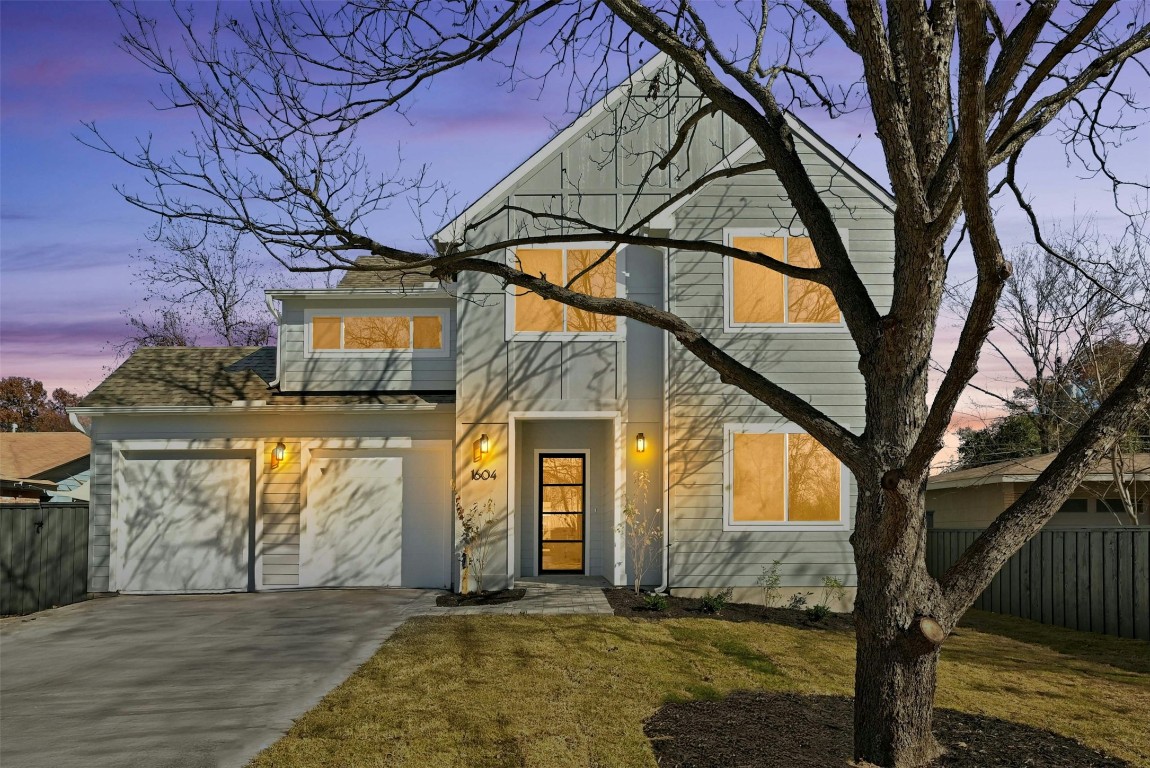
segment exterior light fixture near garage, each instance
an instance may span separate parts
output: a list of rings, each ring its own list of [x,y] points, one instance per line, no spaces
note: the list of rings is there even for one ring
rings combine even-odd
[[[272,457],[271,467],[276,468],[284,459],[286,455],[286,446],[282,441],[277,443],[277,444],[273,450]]]
[[[636,435],[636,451],[640,453],[645,452],[646,448],[646,441],[644,433],[641,432]]]
[[[483,432],[478,440],[473,443],[473,462],[479,462],[490,452],[490,442],[487,434]]]

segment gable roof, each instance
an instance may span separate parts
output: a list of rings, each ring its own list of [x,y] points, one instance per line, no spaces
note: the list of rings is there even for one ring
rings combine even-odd
[[[928,479],[928,490],[955,488],[1010,482],[1031,482],[1052,463],[1058,453],[1049,453],[1035,456],[1004,461],[980,467],[962,469],[938,474]],[[1135,453],[1127,457],[1128,471],[1142,481],[1150,480],[1150,453]],[[1086,477],[1086,481],[1109,481],[1112,477],[1108,459],[1101,459]]]
[[[433,283],[435,288],[439,288],[439,281],[431,276],[429,268],[408,267],[398,270],[380,271],[382,267],[394,266],[398,263],[382,256],[366,255],[357,258],[355,262],[357,270],[347,270],[337,286],[341,289],[358,288],[387,289],[405,292],[415,289],[424,289],[428,287],[427,283]]]
[[[89,455],[92,441],[81,432],[18,432],[14,433],[0,433],[0,476],[9,480],[22,480],[31,479]]]
[[[115,409],[213,407],[261,403],[268,406],[309,406],[374,405],[416,406],[454,403],[454,393],[328,393],[316,394],[284,393],[268,388],[276,373],[276,347],[260,347],[160,347],[139,349],[83,399],[75,411]]]
[[[625,96],[633,85],[646,81],[650,76],[672,61],[667,54],[660,51],[566,127],[554,136],[528,158],[433,235],[435,242],[445,244],[456,240],[460,229],[468,219],[495,201],[505,196],[569,141],[587,131],[600,116]],[[786,118],[792,131],[830,164],[868,193],[882,206],[893,213],[896,201],[890,192],[804,123],[788,112]],[[734,164],[756,146],[753,139],[748,139],[709,171]],[[685,197],[659,216],[663,220],[700,191]]]

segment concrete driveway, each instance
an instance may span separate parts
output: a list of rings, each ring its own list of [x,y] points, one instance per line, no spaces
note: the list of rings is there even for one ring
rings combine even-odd
[[[29,617],[0,621],[0,764],[5,768],[80,768],[148,766],[240,766],[277,738],[302,714],[364,662],[401,622],[433,605],[433,592],[367,589],[200,596],[124,596],[94,600]]]

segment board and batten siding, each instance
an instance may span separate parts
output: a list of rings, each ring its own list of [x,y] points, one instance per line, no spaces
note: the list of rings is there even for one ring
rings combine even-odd
[[[259,507],[256,511],[261,527],[261,538],[256,547],[262,555],[262,579],[256,589],[291,587],[299,584],[299,561],[302,445],[311,441],[338,438],[408,437],[414,441],[451,439],[454,434],[454,415],[450,409],[426,412],[330,413],[289,413],[205,415],[107,415],[94,417],[92,427],[92,493],[90,505],[89,588],[91,592],[105,592],[116,587],[110,583],[112,493],[115,441],[210,441],[214,449],[230,441],[264,441],[263,472],[256,480],[259,488]],[[276,469],[271,468],[271,452],[280,440],[286,445],[285,459]]]
[[[456,385],[455,324],[455,300],[448,297],[429,298],[399,295],[393,298],[360,299],[336,296],[320,299],[284,299],[280,325],[279,353],[282,357],[280,388],[286,392],[311,392],[452,391]],[[331,351],[308,354],[306,341],[308,313],[373,310],[443,310],[449,313],[444,330],[448,347],[447,354],[440,356],[426,356],[380,350],[347,354]]]
[[[684,153],[666,169],[647,170],[674,142],[680,126],[704,105],[697,89],[665,63],[655,96],[648,78],[622,87],[586,120],[586,127],[537,158],[523,176],[470,213],[466,245],[479,245],[509,238],[573,232],[571,222],[527,216],[516,208],[581,217],[604,229],[625,227],[743,147],[747,137],[742,128],[721,113],[700,118]],[[777,414],[736,389],[721,384],[716,373],[671,342],[668,355],[667,414],[670,445],[658,447],[669,457],[669,504],[672,517],[670,581],[674,588],[752,586],[762,567],[781,559],[785,586],[817,586],[827,574],[854,582],[848,531],[727,532],[723,530],[723,424],[734,422],[779,422]],[[658,358],[644,363],[617,352],[613,370],[605,366],[574,375],[571,368],[598,355],[571,342],[532,342],[526,349],[498,334],[503,319],[502,286],[488,275],[461,274],[461,295],[480,299],[460,306],[459,440],[465,446],[483,430],[502,435],[508,411],[536,408],[596,410],[609,402],[610,387],[615,386],[623,412],[639,407],[631,394],[635,387],[662,380],[663,334],[642,335],[644,349],[658,350]],[[723,321],[723,259],[698,253],[653,251],[651,275],[670,273],[670,296],[655,296],[734,355],[804,397],[857,432],[864,428],[864,390],[854,346],[845,330],[797,334],[726,334]],[[799,152],[845,233],[852,258],[881,312],[890,304],[893,254],[892,214],[846,171],[842,159],[796,135]],[[773,173],[759,172],[708,186],[675,210],[672,237],[723,242],[726,229],[782,229],[798,221]],[[641,338],[633,322],[624,321],[628,344]],[[651,413],[638,423],[663,426],[663,415]],[[736,162],[753,163],[760,157],[752,150]],[[628,281],[645,270],[627,265]],[[627,441],[638,431],[627,416]]]
[[[670,501],[672,536],[670,571],[673,587],[688,591],[729,587],[751,588],[764,569],[779,560],[783,587],[817,589],[827,575],[854,586],[855,577],[849,531],[724,531],[724,424],[738,423],[783,424],[786,419],[735,387],[722,384],[717,374],[677,344],[670,347],[668,392]],[[694,325],[734,357],[802,397],[858,434],[864,428],[865,390],[854,345],[846,329],[792,333],[748,332],[729,333],[724,330],[724,267],[721,255],[681,251],[672,253],[670,310]],[[846,241],[851,258],[881,313],[887,310],[892,292],[893,241],[891,212],[829,164],[826,158],[798,139],[800,152],[817,186],[834,190],[827,200]],[[723,242],[727,229],[789,230],[793,235],[805,234],[777,179],[772,172],[761,171],[703,189],[676,213],[673,237]],[[851,477],[849,499],[852,527],[857,490]],[[753,162],[760,158],[753,150],[742,162]]]

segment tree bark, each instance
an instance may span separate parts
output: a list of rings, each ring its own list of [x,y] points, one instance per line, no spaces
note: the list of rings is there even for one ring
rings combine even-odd
[[[932,711],[937,679],[938,650],[947,633],[943,624],[934,618],[941,602],[937,583],[925,569],[925,530],[921,522],[924,500],[916,488],[897,487],[883,490],[880,478],[859,478],[858,518],[863,522],[853,537],[859,586],[855,606],[856,632],[856,657],[854,730],[855,759],[876,765],[903,768],[926,765],[942,753],[932,731]]]

